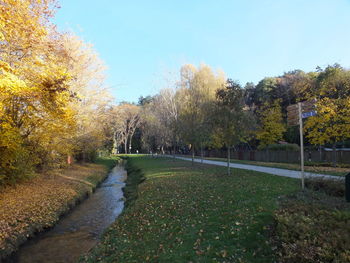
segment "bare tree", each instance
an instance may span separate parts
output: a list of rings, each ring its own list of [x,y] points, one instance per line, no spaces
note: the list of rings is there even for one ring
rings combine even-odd
[[[136,130],[141,124],[141,116],[140,107],[132,104],[125,103],[115,107],[113,111],[113,120],[111,124],[111,128],[113,132],[114,150],[118,143],[122,143],[124,146],[124,153],[131,153],[131,145],[132,139]],[[129,147],[129,152],[128,150]]]

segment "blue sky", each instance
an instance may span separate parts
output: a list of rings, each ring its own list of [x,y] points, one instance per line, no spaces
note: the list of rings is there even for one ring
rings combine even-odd
[[[137,101],[139,97],[154,94],[160,89],[163,77],[165,72],[177,72],[182,64],[191,63],[196,65],[203,63],[224,71],[228,77],[238,80],[243,85],[250,80],[256,83],[264,77],[281,75],[286,71],[297,69],[308,71],[314,70],[318,66],[339,63],[346,67],[350,67],[350,0],[175,0],[138,0],[130,1],[108,0],[60,0],[61,9],[57,13],[55,20],[61,30],[71,30],[88,42],[92,43],[109,68],[107,83],[117,101]]]

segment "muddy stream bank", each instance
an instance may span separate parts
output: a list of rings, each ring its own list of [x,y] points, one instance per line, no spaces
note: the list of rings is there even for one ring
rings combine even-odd
[[[88,252],[92,247],[96,245],[105,229],[116,220],[124,208],[123,188],[126,177],[126,172],[123,165],[119,164],[113,168],[107,178],[91,196],[76,207],[68,214],[61,219],[55,227],[47,232],[40,234],[20,247],[17,253],[5,261],[5,263],[57,263],[66,262],[64,263],[76,262],[80,256]]]

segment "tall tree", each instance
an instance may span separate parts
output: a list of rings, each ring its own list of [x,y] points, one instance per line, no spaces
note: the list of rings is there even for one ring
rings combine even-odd
[[[263,148],[268,145],[275,143],[282,139],[286,129],[285,125],[283,121],[282,113],[280,104],[280,100],[275,100],[274,104],[265,104],[260,113],[260,117],[261,125],[256,134],[257,138],[260,142],[259,147]]]
[[[122,105],[116,106],[113,112],[114,116],[114,120],[111,124],[115,125],[111,127],[113,131],[114,136],[114,140],[120,140],[124,147],[124,153],[131,153],[131,142],[133,138],[134,134],[136,130],[141,124],[141,117],[140,106],[135,105],[127,103],[123,103]]]
[[[154,103],[156,104],[156,112],[159,120],[163,123],[163,127],[167,130],[168,137],[170,141],[173,146],[173,154],[175,158],[175,152],[176,146],[178,139],[179,111],[179,103],[175,88],[170,88],[170,87],[161,90],[159,94],[155,99]]]
[[[245,140],[249,136],[249,132],[252,127],[253,121],[252,117],[248,111],[244,109],[244,94],[240,85],[236,82],[230,79],[228,79],[224,88],[218,90],[216,96],[216,106],[213,117],[214,123],[212,138],[213,140],[213,144],[217,147],[225,146],[227,150],[227,161],[228,175],[230,175],[230,149],[236,144]]]
[[[142,117],[143,121],[142,126],[142,139],[144,147],[148,148],[148,150],[153,152],[159,150],[163,153],[165,148],[169,147],[172,142],[172,136],[170,124],[168,120],[166,112],[162,111],[162,107],[159,107],[159,98],[157,95],[152,102],[146,105],[142,109]]]
[[[180,114],[181,132],[185,142],[189,144],[191,148],[192,154],[192,166],[194,163],[195,146],[198,142],[198,136],[197,138],[199,122],[198,120],[199,110],[199,98],[197,95],[197,90],[195,89],[194,82],[195,72],[198,70],[192,65],[183,65],[180,71],[181,77],[180,84],[180,88],[178,91],[178,96],[182,102],[180,106]]]
[[[307,136],[312,144],[323,144],[328,143],[333,145],[333,160],[334,166],[336,159],[336,143],[350,138],[350,71],[344,69],[339,65],[337,65],[329,66],[323,70],[319,69],[319,74],[316,80],[316,89],[310,92],[309,96],[317,100],[316,105],[317,115],[313,117],[308,118],[305,125],[305,129],[307,130]]]
[[[208,110],[215,99],[215,94],[218,89],[224,85],[224,76],[222,73],[216,74],[211,70],[211,68],[205,65],[201,65],[198,69],[191,65],[185,65],[181,70],[181,88],[179,91],[179,96],[181,101],[180,112],[180,120],[185,141],[191,145],[192,155],[192,164],[194,163],[195,147],[200,146],[202,152],[204,145],[208,142],[210,133],[208,132],[209,126]]]
[[[69,143],[70,135],[75,129],[74,110],[67,106],[72,99],[69,83],[71,78],[66,65],[58,63],[60,59],[55,53],[55,40],[61,36],[54,30],[50,21],[55,5],[55,1],[46,0],[42,1],[27,0],[21,1],[4,0],[1,4],[0,26],[1,38],[0,44],[1,72],[1,80],[2,91],[0,99],[4,110],[0,120],[3,123],[19,136],[21,147],[32,154],[32,162],[28,161],[27,166],[30,171],[30,163],[42,165],[48,162],[61,161],[65,155],[73,150]]]
[[[57,48],[56,53],[61,59],[61,64],[66,65],[71,77],[69,82],[70,92],[77,98],[72,100],[69,105],[76,113],[77,131],[72,137],[72,143],[74,143],[74,151],[77,156],[85,160],[93,158],[97,149],[101,147],[105,140],[105,134],[104,130],[109,108],[112,100],[111,96],[104,84],[106,67],[96,52],[91,45],[84,42],[72,33],[65,33],[57,42]]]
[[[21,1],[9,0],[2,0],[1,4],[0,23],[0,133],[5,136],[0,136],[0,169],[0,185],[4,179],[15,178],[19,174],[24,174],[28,171],[33,171],[35,167],[43,167],[47,165],[62,165],[65,161],[67,156],[90,143],[91,148],[97,148],[100,144],[95,143],[99,137],[103,137],[96,125],[98,117],[105,109],[104,104],[96,101],[105,101],[105,94],[97,96],[95,83],[100,76],[95,70],[98,63],[93,54],[92,49],[71,35],[59,34],[51,22],[56,6],[56,0],[25,0]],[[89,138],[82,142],[79,138],[86,138],[87,133]],[[76,145],[80,143],[81,147]]]

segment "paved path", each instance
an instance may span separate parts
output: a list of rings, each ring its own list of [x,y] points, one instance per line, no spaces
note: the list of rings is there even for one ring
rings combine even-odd
[[[277,168],[268,167],[253,165],[242,164],[234,163],[230,163],[230,167],[261,172],[281,176],[293,178],[301,178],[301,172],[292,170]],[[334,179],[344,180],[344,177],[338,176],[334,176],[323,174],[319,174],[307,172],[305,172],[305,177],[311,178],[315,178]],[[208,160],[204,159],[203,163],[212,165],[223,166],[227,167],[227,162],[219,161]],[[192,159],[191,158],[183,157],[176,156],[175,158],[187,161],[192,161]],[[201,163],[201,159],[195,159],[194,161],[198,163]],[[165,156],[168,157],[174,157],[172,156]]]

